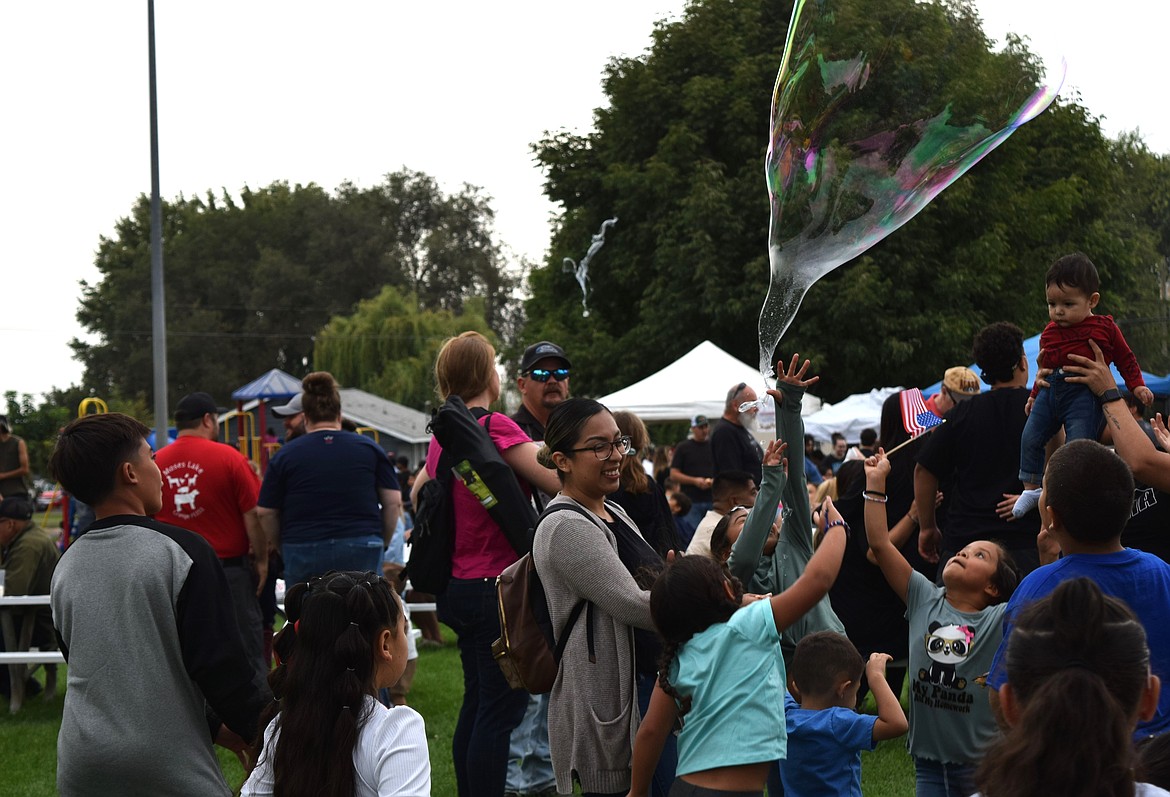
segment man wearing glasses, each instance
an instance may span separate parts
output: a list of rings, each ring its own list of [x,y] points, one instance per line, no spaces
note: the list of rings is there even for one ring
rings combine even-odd
[[[755,389],[742,382],[729,390],[726,398],[723,416],[711,431],[710,442],[715,476],[730,470],[744,471],[751,475],[756,485],[761,484],[763,451],[751,430],[756,427],[758,408],[753,407],[743,413],[739,411],[740,404],[757,400]]]
[[[523,404],[511,418],[533,441],[544,441],[546,423],[553,408],[569,398],[570,362],[561,347],[548,341],[540,341],[528,347],[522,357],[517,385]],[[531,695],[523,721],[512,731],[505,795],[532,795],[555,794],[556,790],[548,738],[548,695]],[[547,504],[551,497],[540,493],[538,500],[541,506]],[[606,451],[612,456],[612,447]]]
[[[522,357],[517,385],[522,398],[522,407],[511,418],[533,441],[540,442],[544,440],[545,425],[552,410],[569,397],[570,362],[561,347],[548,341],[541,341],[528,347]]]

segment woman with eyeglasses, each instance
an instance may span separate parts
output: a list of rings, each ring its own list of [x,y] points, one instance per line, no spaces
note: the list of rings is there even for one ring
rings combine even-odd
[[[495,585],[497,576],[518,558],[501,529],[459,478],[452,483],[454,538],[452,576],[445,591],[436,598],[439,618],[456,632],[464,679],[464,695],[452,743],[454,763],[459,797],[498,797],[504,792],[511,731],[520,723],[529,699],[527,693],[511,689],[491,654],[491,644],[500,634]],[[516,474],[522,486],[532,486],[554,495],[559,488],[558,479],[537,463],[537,445],[505,414],[487,412],[500,395],[500,380],[495,364],[495,352],[490,342],[478,332],[466,332],[444,342],[435,362],[436,388],[441,401],[458,394],[487,430],[501,455]],[[423,483],[437,476],[442,447],[432,438],[424,467],[415,481],[412,497],[416,500]]]
[[[575,776],[584,795],[625,795],[630,787],[632,745],[640,717],[635,669],[638,643],[634,629],[652,631],[648,589],[663,560],[643,538],[624,509],[606,499],[620,488],[622,460],[633,453],[630,437],[622,434],[612,414],[600,403],[586,399],[568,399],[551,411],[538,461],[555,472],[561,483],[560,494],[551,502],[535,533],[533,557],[544,587],[555,636],[568,635],[549,703],[549,739],[558,793],[572,793]],[[569,620],[578,605],[582,606],[571,625]]]

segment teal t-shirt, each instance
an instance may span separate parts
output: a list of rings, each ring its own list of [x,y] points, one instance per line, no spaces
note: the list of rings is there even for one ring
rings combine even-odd
[[[1002,624],[1006,603],[990,606],[980,612],[960,612],[945,600],[945,590],[915,571],[911,576],[908,588],[906,616],[909,622],[909,672],[911,679],[908,746],[912,755],[946,763],[975,763],[998,733],[986,691],[975,679],[987,674],[1003,635]]]
[[[683,718],[683,726],[678,739],[678,776],[720,767],[780,760],[786,756],[786,737],[784,707],[785,670],[780,648],[780,635],[775,624],[770,601],[760,599],[735,612],[727,622],[710,626],[681,646],[670,669],[670,680],[680,694],[691,697],[691,709]]]

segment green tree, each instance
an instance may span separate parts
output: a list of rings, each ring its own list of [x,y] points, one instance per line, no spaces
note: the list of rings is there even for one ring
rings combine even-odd
[[[519,304],[514,295],[519,276],[495,239],[489,199],[469,185],[449,196],[427,175],[406,170],[388,175],[381,184],[364,190],[345,182],[333,195],[317,186],[276,183],[260,190],[244,189],[238,200],[227,194],[164,202],[163,225],[167,325],[169,402],[193,390],[205,390],[225,401],[230,392],[275,366],[299,375],[313,362],[315,335],[332,317],[352,312],[360,301],[377,295],[383,286],[393,286],[416,297],[420,309],[464,313],[467,298],[478,297],[472,306],[490,328],[508,332],[519,325]],[[96,262],[102,277],[96,285],[84,285],[78,319],[99,341],[73,341],[74,349],[86,367],[84,387],[103,395],[151,396],[152,380],[148,201],[142,196],[129,216],[118,221],[113,237],[100,240]]]
[[[419,308],[418,299],[387,285],[376,297],[360,302],[354,313],[333,318],[318,335],[314,355],[314,368],[330,371],[341,384],[359,388],[416,409],[425,410],[436,403],[434,388],[433,367],[439,348],[445,339],[468,330],[481,332],[495,343],[498,338],[487,325],[483,300],[477,297],[466,301],[461,316],[448,309],[432,310]]]
[[[545,193],[562,207],[547,264],[531,273],[526,341],[548,337],[572,348],[577,390],[604,393],[652,373],[707,338],[751,364],[758,360],[757,317],[770,280],[767,252],[769,211],[763,176],[770,95],[791,11],[789,0],[695,0],[680,21],[658,24],[646,56],[613,60],[604,71],[608,105],[595,111],[595,129],[587,134],[552,133],[533,147],[546,175]],[[893,236],[813,285],[778,351],[812,355],[825,376],[817,392],[830,399],[878,385],[928,385],[952,364],[969,362],[972,334],[989,321],[1011,320],[1032,334],[1046,321],[1042,274],[1054,258],[1077,249],[1089,253],[1102,271],[1105,311],[1125,316],[1150,284],[1133,276],[1150,272],[1149,221],[1115,207],[1115,192],[1132,189],[1096,119],[1076,102],[1060,102],[1024,127]],[[982,85],[1034,81],[1038,65],[1017,39],[1002,53],[993,52],[967,0],[865,2],[842,0],[833,4],[844,51],[854,51],[900,19],[881,67],[898,75],[852,107],[850,120],[887,119],[888,129],[923,116],[918,106],[928,87],[944,86],[957,115],[972,114]],[[577,257],[601,221],[614,214],[621,219],[591,266],[590,317],[581,318],[577,285],[559,267],[563,256]]]

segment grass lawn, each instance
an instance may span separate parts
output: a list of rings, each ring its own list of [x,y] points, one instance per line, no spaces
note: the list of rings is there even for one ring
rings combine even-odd
[[[6,701],[0,698],[0,760],[4,774],[0,781],[0,797],[50,797],[55,794],[56,740],[60,724],[66,675],[63,670],[59,675],[60,690],[56,700],[46,701],[40,696],[27,699],[21,712],[15,716],[9,715]],[[420,648],[418,670],[408,701],[425,717],[432,767],[432,794],[441,797],[456,794],[450,744],[462,695],[462,678],[458,654],[450,630],[443,626],[443,633],[448,642],[443,648]],[[914,793],[913,767],[905,748],[904,738],[881,743],[875,751],[862,754],[863,792],[868,797],[902,797]],[[238,789],[244,779],[243,771],[232,753],[216,748],[229,784]],[[872,698],[867,709],[873,711]]]

